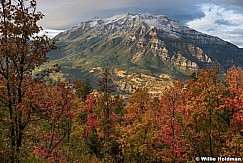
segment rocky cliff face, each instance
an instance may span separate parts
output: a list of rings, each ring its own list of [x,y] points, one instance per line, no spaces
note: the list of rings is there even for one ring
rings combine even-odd
[[[77,69],[81,67],[84,69],[89,70],[95,67],[100,67],[107,66],[129,71],[146,71],[150,73],[155,73],[162,74],[169,73],[175,75],[191,71],[218,63],[227,68],[234,64],[235,65],[243,66],[243,55],[242,50],[230,43],[222,40],[218,37],[210,36],[181,25],[178,21],[172,20],[163,15],[155,16],[145,13],[140,14],[127,14],[114,16],[110,18],[106,18],[96,17],[89,21],[81,23],[81,24],[56,36],[60,49],[52,52],[49,55],[51,62],[60,64],[67,69]]]
[[[205,54],[203,50],[196,46],[192,44],[188,43],[184,43],[181,45],[175,45],[183,49],[176,51],[174,51],[174,54],[169,54],[169,49],[168,51],[167,46],[172,46],[170,45],[166,45],[165,40],[159,38],[156,27],[152,26],[152,28],[150,25],[150,29],[143,28],[128,36],[130,37],[127,40],[127,45],[133,45],[135,44],[138,49],[143,49],[143,51],[137,53],[133,56],[132,61],[134,63],[139,62],[137,61],[142,60],[145,55],[146,51],[151,51],[155,57],[156,57],[163,62],[168,62],[173,65],[178,66],[185,70],[195,70],[199,68],[197,62],[208,63],[213,63],[212,59]],[[196,61],[191,61],[190,58],[192,58]],[[171,33],[172,37],[174,37],[174,33]]]

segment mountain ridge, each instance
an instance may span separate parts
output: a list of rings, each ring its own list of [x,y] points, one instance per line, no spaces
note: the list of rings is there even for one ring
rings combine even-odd
[[[109,18],[106,18],[97,16],[88,21],[84,22],[83,22],[77,26],[71,28],[65,31],[60,33],[61,34],[66,34],[73,31],[77,30],[78,28],[82,28],[98,26],[106,25],[111,24],[117,22],[122,19],[136,19],[139,18],[145,23],[152,27],[156,27],[156,28],[164,30],[167,32],[173,33],[175,36],[182,33],[181,32],[183,29],[185,34],[186,32],[190,35],[194,33],[198,33],[196,34],[201,35],[204,37],[214,38],[215,40],[227,42],[223,40],[216,36],[213,36],[199,32],[189,27],[183,25],[179,23],[180,22],[169,18],[164,15],[153,15],[149,13],[144,13],[134,14],[128,13],[126,14],[122,14],[113,16]],[[119,24],[121,26],[125,25],[124,24],[125,20],[123,22]]]
[[[81,77],[75,73],[79,70],[87,74],[92,75],[100,67],[109,67],[118,71],[122,70],[128,73],[154,75],[158,77],[162,74],[167,74],[174,78],[179,78],[188,76],[197,69],[212,66],[219,63],[225,70],[233,65],[239,66],[243,66],[243,50],[234,45],[215,36],[211,36],[197,31],[191,28],[184,26],[177,21],[171,19],[163,15],[159,15],[155,16],[148,13],[132,14],[129,13],[121,15],[116,15],[110,18],[96,17],[79,25],[61,33],[54,37],[58,40],[57,44],[60,48],[48,54],[51,61],[49,64],[60,64],[63,68],[63,72],[73,77]]]

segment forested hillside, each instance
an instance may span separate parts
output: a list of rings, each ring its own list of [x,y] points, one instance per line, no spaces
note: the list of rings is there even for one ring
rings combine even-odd
[[[242,68],[231,67],[223,77],[219,67],[199,70],[193,74],[189,80],[174,82],[173,86],[167,87],[159,97],[154,97],[148,92],[146,87],[137,90],[130,95],[128,99],[123,99],[116,90],[116,86],[111,79],[109,69],[103,68],[96,91],[92,87],[89,80],[65,81],[55,81],[49,77],[49,74],[58,72],[59,66],[54,64],[53,68],[38,72],[34,70],[47,61],[46,53],[55,48],[53,41],[47,37],[37,35],[41,29],[36,23],[44,16],[36,10],[36,0],[18,0],[14,1],[0,0],[0,11],[0,120],[0,162],[18,162],[29,163],[36,162],[40,163],[45,162],[51,163],[68,162],[114,162],[121,163],[140,162],[193,162],[195,158],[200,156],[243,158],[243,72]]]

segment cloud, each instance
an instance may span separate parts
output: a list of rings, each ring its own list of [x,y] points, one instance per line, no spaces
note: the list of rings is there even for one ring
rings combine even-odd
[[[243,6],[243,1],[241,0],[219,0],[222,1],[224,3],[237,6]]]
[[[234,34],[238,34],[243,36],[243,28],[237,28],[233,30],[229,33]]]
[[[43,21],[40,22],[41,25],[46,28],[57,29],[66,29],[78,24],[83,21],[90,19],[96,16],[113,16],[111,15],[127,12],[135,13],[140,12],[150,12],[154,14],[163,14],[180,21],[183,23],[185,23],[193,19],[199,18],[205,15],[198,9],[196,4],[200,4],[202,1],[206,2],[211,0],[194,0],[193,4],[190,0],[179,0],[181,1],[173,0],[119,0],[101,0],[73,0],[69,1],[65,0],[43,0],[38,2],[38,10],[46,15]]]
[[[199,19],[196,19],[191,21],[187,23],[188,26],[197,30],[208,34],[211,35],[217,36],[223,39],[239,46],[239,47],[243,47],[243,34],[242,36],[243,28],[243,14],[237,13],[235,11],[224,8],[224,7],[213,4],[203,4],[198,7],[205,13],[205,16]]]
[[[58,30],[48,29],[44,29],[40,31],[39,35],[44,35],[44,34],[48,36],[50,38],[55,38],[53,37],[60,33],[65,31],[63,30]]]
[[[41,20],[41,25],[47,28],[62,29],[70,28],[71,26],[79,24],[81,21],[88,17],[89,18],[95,16],[93,13],[99,12],[103,9],[106,10],[118,8],[123,7],[126,5],[118,1],[103,0],[102,2],[97,0],[91,0],[87,1],[81,0],[73,0],[69,1],[65,0],[43,0],[38,2],[38,10],[40,10],[44,15],[45,13],[45,17],[42,22]]]
[[[220,25],[233,26],[237,26],[237,24],[233,23],[230,22],[230,21],[223,19],[219,19],[214,22],[215,23]]]
[[[109,17],[116,14],[122,14],[128,12],[132,13],[145,12],[149,12],[156,15],[163,14],[171,18],[179,21],[185,25],[187,25],[199,31],[218,36],[226,40],[236,43],[236,34],[230,33],[237,28],[242,28],[243,20],[243,0],[192,0],[169,0],[99,0],[42,0],[38,2],[38,10],[47,16],[38,24],[47,29],[51,29],[64,30],[88,20],[96,16],[100,16]],[[237,46],[239,42],[237,39]]]
[[[210,28],[205,31],[209,32],[216,31],[216,29],[212,28]]]

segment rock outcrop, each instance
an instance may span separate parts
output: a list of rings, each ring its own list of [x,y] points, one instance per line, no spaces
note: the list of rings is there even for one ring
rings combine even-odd
[[[216,63],[221,64],[223,68],[228,68],[233,65],[239,66],[243,66],[243,51],[236,46],[219,38],[202,33],[188,27],[184,26],[177,21],[171,19],[163,15],[156,16],[146,13],[132,14],[117,15],[110,18],[95,17],[89,21],[83,23],[56,36],[59,41],[57,43],[60,47],[59,49],[50,53],[49,56],[52,62],[58,63],[64,67],[67,72],[70,67],[73,69],[82,67],[89,70],[96,67],[113,67],[122,70],[138,72],[144,71],[149,73],[162,74],[171,73],[175,75],[205,67],[210,66]]]

